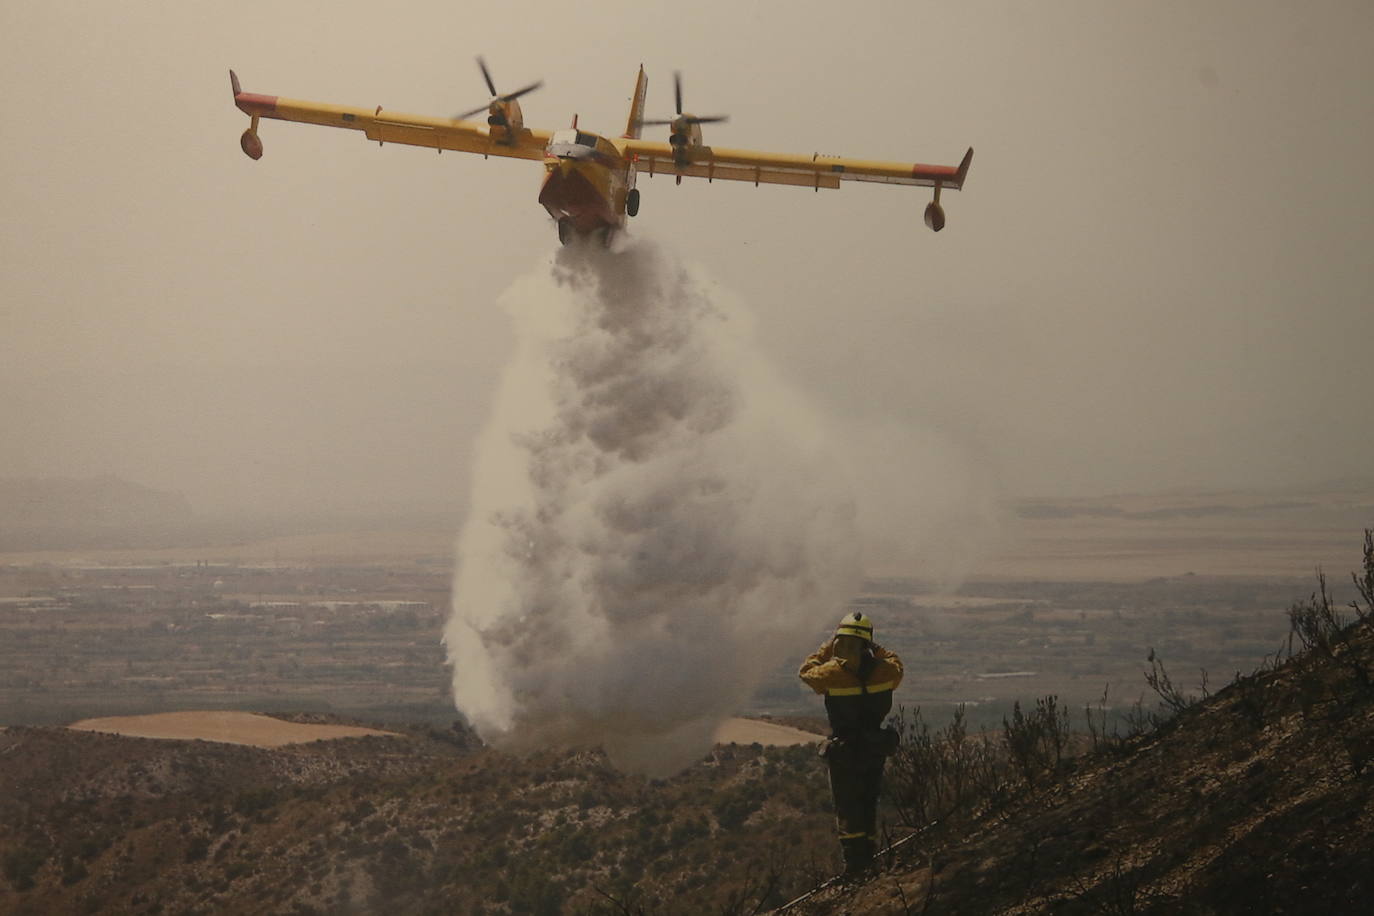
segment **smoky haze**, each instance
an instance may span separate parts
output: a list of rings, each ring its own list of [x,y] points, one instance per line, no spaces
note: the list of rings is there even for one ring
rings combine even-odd
[[[227,68],[236,67],[248,91],[440,115],[478,105],[487,97],[472,57],[483,52],[500,86],[547,83],[521,102],[530,125],[620,132],[638,63],[647,65],[651,117],[671,110],[671,71],[683,69],[687,107],[732,118],[707,129],[708,144],[950,164],[977,149],[967,189],[944,198],[950,225],[937,237],[920,226],[925,191],[861,186],[825,193],[652,179],[633,227],[750,304],[759,349],[817,412],[873,432],[850,438],[852,457],[894,487],[904,478],[883,440],[922,474],[965,480],[956,508],[996,495],[1278,485],[1367,473],[1374,434],[1368,400],[1374,189],[1366,176],[1374,109],[1374,8],[1366,2],[856,3],[836,31],[825,7],[782,2],[582,5],[514,2],[486,12],[443,3],[203,4],[158,1],[136,4],[4,4],[0,74],[12,105],[0,165],[0,476],[118,477],[183,492],[199,513],[463,505],[476,439],[516,340],[495,302],[512,281],[545,263],[557,241],[535,199],[537,166],[369,144],[352,133],[266,122],[263,161],[246,160],[236,142],[247,121],[230,103]]]

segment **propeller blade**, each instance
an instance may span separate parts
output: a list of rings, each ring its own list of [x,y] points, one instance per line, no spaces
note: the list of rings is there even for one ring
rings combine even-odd
[[[461,113],[453,116],[453,119],[458,120],[464,120],[475,115],[489,110],[489,103],[473,110]]]
[[[479,56],[477,60],[483,76],[491,96],[495,97],[499,94],[497,90],[483,58]]]
[[[513,92],[504,95],[499,93],[483,58],[478,56],[477,61],[485,83],[492,96],[492,101],[480,107],[455,115],[454,119],[461,120],[471,117],[485,111],[489,111],[494,104],[498,102],[504,103],[512,101],[543,86],[543,80],[538,81]]]
[[[674,71],[674,92],[677,117],[673,119],[642,119],[637,122],[639,126],[670,126],[674,128],[674,132],[678,134],[685,125],[717,123],[728,121],[729,116],[725,115],[709,116],[697,116],[689,114],[683,114],[682,108],[683,104],[682,80],[680,71]]]
[[[544,82],[541,80],[536,82],[511,93],[506,94],[499,96],[500,100],[505,101],[509,101],[514,100],[541,87]]]

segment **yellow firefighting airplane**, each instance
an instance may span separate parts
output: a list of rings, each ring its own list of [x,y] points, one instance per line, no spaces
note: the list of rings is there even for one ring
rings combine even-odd
[[[962,189],[974,154],[971,147],[957,167],[870,161],[830,156],[779,154],[704,146],[700,124],[726,120],[724,116],[700,117],[682,112],[681,80],[675,78],[676,118],[646,121],[643,116],[648,79],[640,66],[625,134],[612,139],[579,129],[575,116],[571,128],[551,131],[525,127],[518,99],[543,85],[540,81],[508,94],[498,93],[484,61],[477,59],[492,98],[488,104],[450,118],[435,118],[374,109],[344,107],[243,92],[236,74],[230,73],[235,105],[252,118],[240,141],[244,154],[257,161],[264,151],[258,130],[261,117],[363,131],[367,139],[432,148],[539,161],[544,164],[545,176],[538,200],[557,223],[560,240],[566,244],[575,237],[597,235],[605,242],[639,211],[638,175],[674,175],[678,184],[686,177],[836,189],[843,180],[932,187],[935,195],[924,211],[924,223],[938,233],[946,223],[940,199],[941,189]],[[667,144],[640,139],[642,126],[667,125],[671,131]],[[486,110],[487,124],[463,120]]]

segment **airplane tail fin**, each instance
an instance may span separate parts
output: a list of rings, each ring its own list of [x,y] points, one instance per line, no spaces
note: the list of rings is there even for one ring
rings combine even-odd
[[[647,90],[647,77],[641,64],[637,79],[626,129],[623,137],[629,139],[636,139],[640,138],[644,115],[644,108]]]

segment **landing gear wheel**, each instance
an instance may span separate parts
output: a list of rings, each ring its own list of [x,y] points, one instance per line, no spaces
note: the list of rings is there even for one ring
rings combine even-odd
[[[577,236],[571,220],[565,217],[558,221],[558,235],[561,244],[567,245]]]
[[[633,217],[637,216],[639,210],[640,198],[638,189],[631,189],[628,193],[626,203],[626,212],[628,216]]]
[[[607,226],[599,231],[598,235],[603,248],[608,250],[611,249],[615,233],[613,228]]]

